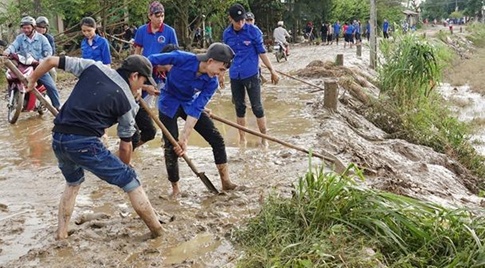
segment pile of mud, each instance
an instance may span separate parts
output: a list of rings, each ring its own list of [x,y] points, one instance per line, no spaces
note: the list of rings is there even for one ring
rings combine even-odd
[[[328,78],[336,78],[341,77],[347,75],[351,75],[353,72],[349,68],[342,66],[337,66],[334,62],[328,61],[324,62],[320,60],[314,60],[309,63],[306,67],[295,72],[294,74],[302,77],[311,78],[317,78],[321,77]]]

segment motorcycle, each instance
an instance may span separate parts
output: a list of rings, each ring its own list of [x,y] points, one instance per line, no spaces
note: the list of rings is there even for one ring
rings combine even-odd
[[[20,116],[21,112],[36,112],[40,115],[43,115],[48,109],[38,100],[33,92],[26,93],[24,84],[21,81],[9,68],[6,72],[6,76],[8,85],[7,92],[7,119],[10,124],[15,124]],[[20,72],[27,78],[33,73],[34,69],[39,63],[29,55],[28,58],[18,54],[12,53],[7,57],[16,64]],[[41,93],[43,97],[46,97],[46,88],[42,85],[38,83],[36,89]]]
[[[286,47],[281,42],[277,42],[274,46],[273,51],[274,49],[274,53],[277,61],[278,62],[284,58],[286,62],[287,60],[287,54]]]

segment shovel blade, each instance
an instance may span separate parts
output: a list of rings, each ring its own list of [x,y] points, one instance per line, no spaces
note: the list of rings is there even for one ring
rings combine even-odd
[[[212,183],[209,179],[205,174],[204,172],[198,172],[197,175],[202,181],[209,191],[215,194],[218,194],[219,192]]]

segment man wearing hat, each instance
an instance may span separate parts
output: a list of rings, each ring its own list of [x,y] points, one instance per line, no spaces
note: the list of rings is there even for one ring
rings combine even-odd
[[[172,185],[172,197],[177,197],[180,193],[179,182],[178,156],[182,156],[186,152],[189,136],[194,129],[211,145],[216,166],[219,173],[223,190],[233,190],[237,186],[230,181],[224,140],[212,121],[204,111],[206,105],[212,97],[218,87],[218,75],[229,68],[234,57],[234,53],[230,47],[221,43],[212,43],[205,54],[198,55],[180,50],[152,55],[148,57],[154,66],[165,65],[173,65],[168,73],[165,86],[161,91],[158,104],[160,121],[167,127],[173,137],[178,141],[180,148],[175,149],[164,134],[164,154],[168,178]],[[186,121],[180,136],[178,129],[177,120],[180,116]]]
[[[150,4],[148,15],[149,21],[147,24],[140,26],[136,32],[134,43],[135,47],[135,54],[141,54],[146,57],[150,55],[158,53],[168,44],[174,44],[178,46],[178,43],[175,31],[172,27],[164,23],[165,14],[163,5],[160,2],[156,1]]]
[[[149,22],[139,28],[136,32],[134,43],[135,47],[135,54],[141,54],[146,57],[150,55],[160,53],[167,45],[172,44],[178,46],[178,43],[175,31],[172,27],[164,23],[164,18],[165,14],[163,5],[159,1],[154,1],[149,5],[148,14]],[[151,140],[156,136],[156,129],[147,112],[141,107],[136,117],[137,130],[133,141],[134,145],[134,149]],[[147,94],[154,95],[158,94],[158,88],[147,85],[143,87],[142,97],[146,98]]]
[[[126,192],[134,209],[151,231],[153,237],[160,236],[162,232],[162,228],[134,170],[130,165],[132,149],[131,137],[135,131],[134,121],[138,108],[134,96],[147,80],[154,84],[152,76],[152,66],[148,59],[139,55],[131,55],[125,59],[119,69],[114,70],[92,60],[64,56],[58,57],[52,56],[42,61],[29,78],[27,91],[31,91],[39,78],[53,67],[57,67],[76,75],[79,79],[67,100],[54,120],[52,147],[58,161],[58,165],[66,181],[66,185],[59,204],[57,239],[64,239],[68,237],[68,224],[74,208],[75,200],[81,185],[85,178],[84,171],[89,171],[108,183],[118,186]],[[119,151],[119,158],[113,154],[105,147],[100,138],[105,130],[117,123],[117,131],[120,138]]]
[[[229,9],[229,16],[231,23],[225,30],[223,34],[224,43],[230,46],[235,52],[235,57],[232,66],[229,71],[229,76],[231,80],[231,90],[236,112],[238,125],[246,126],[245,115],[246,111],[245,96],[247,92],[251,105],[253,113],[256,117],[258,127],[261,133],[266,134],[266,120],[261,98],[261,86],[259,76],[259,57],[271,73],[271,81],[275,84],[278,82],[279,78],[267,56],[263,40],[263,34],[257,26],[245,23],[245,18],[246,12],[243,6],[239,4],[234,4]],[[246,140],[244,131],[239,131],[240,144],[245,146]],[[263,138],[260,145],[267,147],[267,141]],[[223,85],[223,75],[220,78]]]

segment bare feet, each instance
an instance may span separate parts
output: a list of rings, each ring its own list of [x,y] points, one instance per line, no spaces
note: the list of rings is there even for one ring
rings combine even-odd
[[[178,182],[174,182],[176,183],[171,183],[172,185],[172,192],[169,197],[171,198],[169,199],[177,199],[181,194],[179,187]]]
[[[261,148],[264,149],[268,149],[269,145],[267,140],[266,139],[262,139],[260,143]]]
[[[164,233],[164,229],[160,226],[161,227],[153,230],[151,230],[151,236],[152,238],[156,238],[162,236]]]
[[[236,189],[237,185],[229,181],[223,181],[222,184],[222,189],[227,191],[228,190],[232,190]]]
[[[239,139],[239,146],[245,148],[247,145],[247,141],[244,137],[244,139]]]
[[[56,240],[63,240],[68,238],[68,235],[67,228],[62,228],[66,230],[62,230],[59,228],[58,230],[57,228],[56,236]]]

